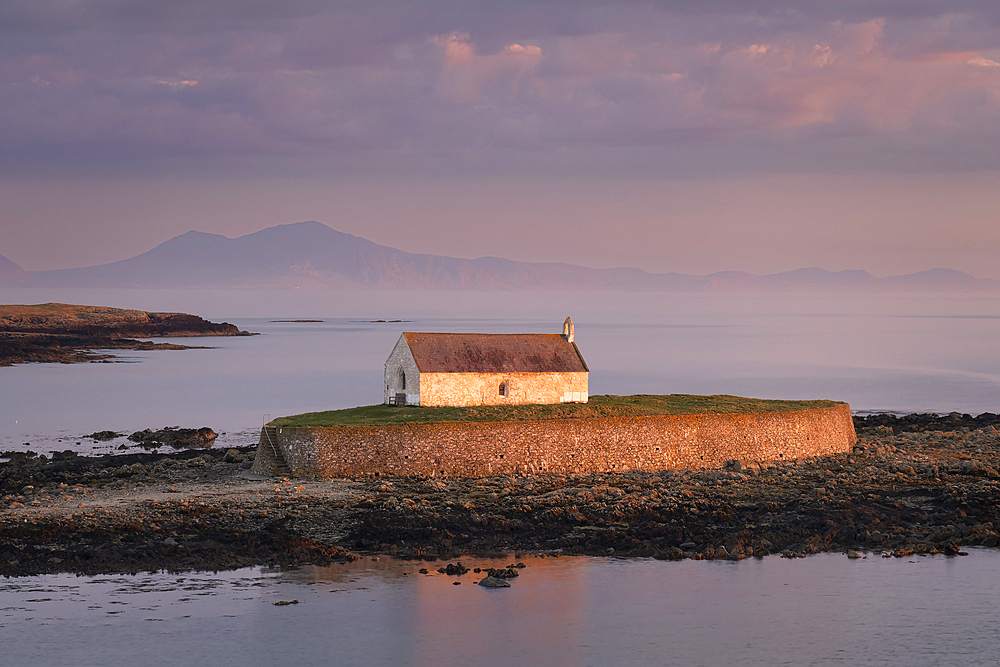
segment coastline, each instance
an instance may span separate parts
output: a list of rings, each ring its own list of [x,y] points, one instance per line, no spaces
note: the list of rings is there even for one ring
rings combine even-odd
[[[0,576],[15,576],[55,572],[97,573],[228,569],[253,565],[324,564],[365,554],[385,554],[399,558],[447,560],[466,554],[489,555],[510,551],[671,559],[737,559],[777,553],[793,557],[828,551],[862,551],[899,556],[936,553],[958,554],[964,545],[998,546],[1000,519],[1000,430],[974,418],[934,417],[908,422],[879,415],[857,420],[859,440],[852,453],[743,469],[520,476],[516,475],[445,481],[422,477],[315,481],[261,477],[248,472],[253,448],[94,457],[61,456],[52,461],[21,457],[0,465]]]
[[[0,305],[0,367],[23,363],[64,363],[107,362],[116,355],[94,351],[119,349],[140,350],[159,350],[210,349],[205,347],[135,340],[135,337],[177,337],[242,336],[254,335],[227,323],[214,323],[197,316],[183,313],[150,312],[106,307],[48,303],[33,305]]]

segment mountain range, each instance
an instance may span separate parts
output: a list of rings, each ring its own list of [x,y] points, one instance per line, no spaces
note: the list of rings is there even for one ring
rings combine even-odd
[[[10,259],[0,255],[0,286],[28,286],[32,281],[32,277],[21,267]]]
[[[191,231],[169,240],[140,255],[112,263],[81,268],[26,272],[12,261],[0,255],[0,286],[123,288],[273,288],[439,290],[525,290],[721,292],[827,291],[854,292],[907,291],[984,292],[1000,291],[1000,280],[974,277],[960,271],[938,268],[905,275],[878,278],[865,271],[829,271],[812,267],[767,275],[730,271],[701,276],[677,273],[654,274],[635,268],[596,269],[561,263],[528,263],[493,257],[469,259],[406,252],[338,231],[320,223],[310,221],[272,227],[233,239],[220,235]]]

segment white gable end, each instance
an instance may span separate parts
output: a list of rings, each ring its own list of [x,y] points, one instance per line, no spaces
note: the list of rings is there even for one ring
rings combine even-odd
[[[420,405],[420,373],[410,349],[403,335],[401,335],[385,363],[384,385],[385,389],[384,404],[397,404],[396,397],[400,394],[405,394],[407,405]]]

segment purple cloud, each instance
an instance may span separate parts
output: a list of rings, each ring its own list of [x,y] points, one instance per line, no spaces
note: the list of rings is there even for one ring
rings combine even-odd
[[[981,148],[1000,138],[1000,10],[994,2],[758,2],[566,3],[357,3],[234,1],[135,2],[86,0],[69,4],[42,1],[5,3],[0,14],[0,166],[9,172],[57,167],[72,172],[185,163],[187,159],[223,172],[253,165],[262,170],[373,168],[480,170],[514,168],[648,172],[705,169],[724,172],[872,167],[891,170],[997,168],[997,158]]]

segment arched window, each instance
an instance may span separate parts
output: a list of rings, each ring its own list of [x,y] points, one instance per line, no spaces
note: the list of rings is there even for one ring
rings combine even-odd
[[[401,381],[401,389],[405,390],[406,388],[406,378],[405,371],[401,371],[400,375]]]
[[[500,383],[499,388],[499,397],[509,397],[509,381],[505,381]]]

